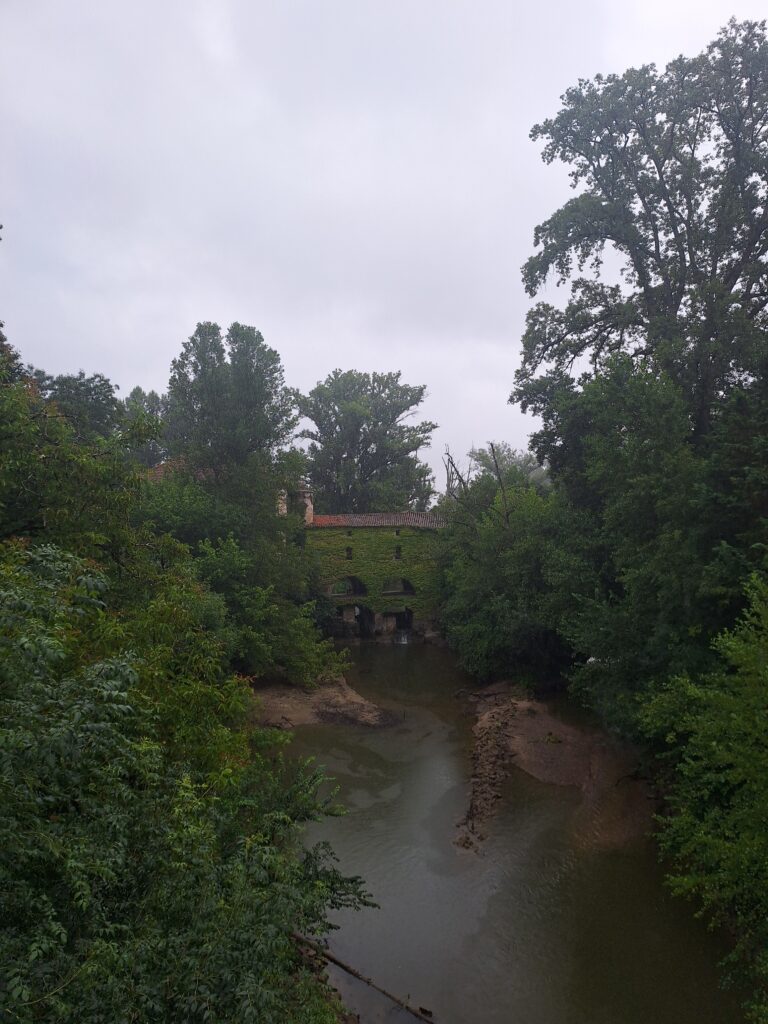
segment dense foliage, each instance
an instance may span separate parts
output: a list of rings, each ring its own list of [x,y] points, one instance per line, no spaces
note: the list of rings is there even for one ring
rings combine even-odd
[[[768,252],[765,169],[768,152],[766,45],[764,24],[732,22],[702,54],[694,58],[679,57],[660,74],[653,65],[583,82],[567,91],[559,115],[533,128],[532,138],[544,140],[544,160],[567,162],[576,196],[535,229],[535,243],[541,248],[523,267],[528,293],[535,296],[553,272],[560,284],[571,280],[571,295],[565,309],[539,302],[529,313],[517,399],[533,408],[545,410],[549,401],[533,374],[545,363],[566,371],[577,356],[588,356],[597,369],[610,354],[630,351],[637,362],[647,359],[679,387],[690,412],[694,440],[713,426],[717,403],[745,378],[764,374],[766,316],[765,259]],[[606,248],[621,258],[621,281],[612,283],[598,274]],[[556,385],[557,375],[544,379]]]
[[[523,268],[525,287],[535,296],[552,274],[571,291],[565,306],[539,302],[530,310],[514,400],[541,417],[530,448],[552,483],[548,489],[529,474],[523,456],[515,467],[488,456],[473,477],[454,473],[445,506],[452,525],[443,538],[442,565],[446,630],[466,666],[485,676],[535,669],[539,678],[565,680],[614,727],[651,737],[663,755],[670,806],[664,848],[675,863],[675,887],[697,895],[714,919],[732,926],[756,987],[755,1019],[768,1020],[768,935],[765,931],[764,849],[768,694],[765,675],[765,539],[768,520],[768,323],[768,41],[764,24],[731,22],[701,56],[581,82],[564,95],[561,113],[533,129],[533,137],[545,140],[544,159],[566,161],[578,194],[535,230],[538,250]],[[752,610],[735,630],[748,579]]]
[[[280,756],[281,737],[252,727],[253,696],[248,675],[280,673],[298,680],[333,668],[334,657],[321,641],[300,594],[307,585],[304,565],[269,518],[262,527],[247,505],[258,477],[219,492],[191,469],[151,484],[131,467],[137,437],[118,425],[108,435],[71,426],[61,407],[41,390],[3,339],[0,366],[0,917],[0,1016],[10,1021],[107,1022],[329,1022],[338,1019],[328,992],[297,946],[294,933],[323,933],[329,909],[364,902],[359,880],[340,877],[326,848],[302,851],[300,825],[329,809],[318,798],[318,773]],[[249,583],[261,571],[262,587]]]
[[[431,470],[418,457],[419,450],[428,445],[436,424],[426,421],[413,424],[407,422],[424,399],[426,387],[401,384],[400,373],[367,373],[335,370],[305,396],[297,395],[299,412],[314,425],[301,433],[308,441],[308,475],[314,490],[317,510],[322,513],[356,513],[426,509],[434,492]]]
[[[284,386],[281,360],[254,329],[233,323],[224,340],[217,324],[200,324],[173,364],[163,415],[163,437],[172,458],[160,466],[146,488],[140,514],[158,530],[172,535],[190,547],[202,579],[225,600],[229,616],[230,658],[239,671],[258,676],[283,676],[294,682],[311,683],[337,671],[343,662],[319,636],[312,602],[313,565],[300,544],[287,543],[300,533],[298,515],[279,516],[279,495],[298,489],[303,463],[301,453],[284,448],[295,422],[292,393]]]
[[[174,362],[166,396],[134,389],[123,403],[102,375],[50,375],[24,368],[0,329],[0,946],[0,1012],[12,1022],[325,1022],[335,1018],[324,987],[296,950],[293,932],[323,932],[329,908],[365,902],[358,880],[341,878],[324,848],[303,853],[296,838],[302,822],[321,814],[315,773],[281,758],[276,737],[249,727],[253,679],[279,677],[305,684],[337,671],[341,663],[318,631],[316,572],[296,514],[278,515],[281,495],[297,490],[307,469],[321,513],[424,509],[433,495],[431,473],[418,457],[435,424],[410,422],[425,394],[391,374],[335,371],[304,397],[286,387],[280,358],[251,326],[201,323]],[[734,935],[733,963],[753,982],[752,1019],[768,1023],[768,564],[768,42],[765,24],[733,21],[701,55],[580,82],[564,95],[561,112],[532,130],[546,160],[567,163],[576,194],[535,230],[536,250],[522,271],[534,299],[551,278],[570,288],[565,303],[535,302],[529,314],[513,400],[540,417],[528,454],[498,444],[473,454],[466,474],[452,462],[442,510],[451,523],[438,539],[444,628],[465,666],[484,678],[510,673],[569,686],[616,728],[645,740],[657,756],[664,801],[661,836],[673,886]],[[287,446],[301,416],[308,420],[306,454]]]
[[[562,543],[573,520],[561,494],[531,472],[530,456],[507,452],[504,461],[481,452],[474,454],[475,473],[464,476],[443,504],[452,527],[441,537],[442,618],[444,627],[465,668],[484,679],[502,675],[513,664],[532,679],[566,666],[570,649],[558,627],[574,592],[584,589],[591,571],[580,535],[574,535],[573,544]]]
[[[108,437],[116,428],[120,420],[121,406],[111,382],[102,374],[87,376],[81,370],[77,375],[69,374],[53,376],[37,371],[34,375],[38,390],[67,421],[81,440],[92,440],[97,437]]]
[[[230,464],[241,464],[256,453],[272,453],[289,438],[296,421],[292,396],[285,385],[281,361],[277,352],[266,345],[260,333],[251,327],[233,323],[223,339],[219,325],[209,322],[199,324],[172,365],[165,414],[168,448],[171,455],[182,455],[196,466],[214,474]]]
[[[714,643],[720,659],[717,670],[698,677],[683,675],[661,683],[641,711],[641,723],[646,734],[664,751],[663,757],[668,773],[669,814],[662,823],[661,844],[676,862],[671,882],[675,892],[697,899],[716,922],[732,929],[736,940],[732,963],[736,968],[741,960],[754,965],[759,987],[752,1008],[755,1020],[768,1020],[765,991],[766,953],[768,946],[768,745],[766,741],[766,714],[768,710],[768,579],[755,575],[747,586],[748,608],[733,630],[724,632]]]

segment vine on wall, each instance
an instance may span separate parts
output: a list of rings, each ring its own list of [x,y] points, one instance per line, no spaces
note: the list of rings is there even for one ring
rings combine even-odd
[[[365,595],[352,593],[328,595],[337,604],[361,604],[376,612],[398,613],[410,608],[416,620],[436,619],[438,609],[434,531],[407,527],[357,527],[351,529],[340,527],[307,530],[307,547],[315,553],[322,585],[328,588],[348,578],[358,579],[366,589]],[[403,580],[413,588],[413,593],[391,593],[393,580]]]

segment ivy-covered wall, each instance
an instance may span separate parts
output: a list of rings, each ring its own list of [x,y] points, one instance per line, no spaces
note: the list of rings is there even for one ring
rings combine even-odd
[[[398,613],[410,608],[416,621],[429,622],[437,618],[436,569],[434,555],[435,531],[408,527],[356,527],[349,529],[341,527],[310,528],[306,530],[307,546],[316,553],[322,585],[330,589],[348,579],[359,580],[364,587],[365,593],[329,593],[330,599],[339,606],[350,604],[363,605],[375,613]],[[413,589],[413,593],[387,594],[390,581],[404,579]]]

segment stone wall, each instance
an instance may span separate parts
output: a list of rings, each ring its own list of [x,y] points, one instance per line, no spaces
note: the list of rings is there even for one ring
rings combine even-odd
[[[339,632],[354,635],[385,635],[409,626],[417,633],[432,632],[437,615],[437,586],[434,547],[436,539],[436,531],[407,527],[353,527],[325,527],[307,530],[307,548],[313,552],[317,562],[321,583],[329,599],[338,609]]]

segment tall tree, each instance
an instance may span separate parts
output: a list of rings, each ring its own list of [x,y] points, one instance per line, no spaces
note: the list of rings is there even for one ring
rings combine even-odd
[[[18,353],[10,344],[4,332],[4,323],[0,320],[0,383],[16,383],[23,377],[24,371]]]
[[[163,461],[164,447],[159,439],[161,432],[164,409],[164,399],[153,390],[146,392],[138,385],[130,393],[123,403],[123,416],[125,425],[128,429],[139,428],[151,432],[152,436],[133,447],[132,456],[141,466],[152,467]]]
[[[298,519],[278,515],[278,493],[296,488],[304,461],[300,452],[283,449],[295,426],[294,395],[285,386],[280,357],[253,328],[233,323],[225,338],[217,324],[201,323],[174,362],[163,411],[167,449],[174,458],[166,473],[145,490],[144,513],[151,522],[192,547],[200,575],[225,601],[231,617],[230,657],[237,670],[252,676],[279,676],[308,684],[339,671],[340,662],[330,645],[320,639],[309,600],[310,561],[300,545],[286,543],[286,534],[298,528]]]
[[[207,322],[198,324],[195,332],[183,346],[181,354],[173,361],[167,399],[166,421],[168,446],[171,454],[181,454],[195,466],[214,472],[227,465],[243,463],[254,453],[273,454],[290,436],[296,422],[292,393],[285,387],[283,369],[278,353],[266,345],[261,334],[252,327],[233,322],[224,338],[218,324]]]
[[[300,414],[313,422],[313,427],[304,430],[300,436],[310,441],[308,449],[309,473],[318,510],[329,512],[363,512],[426,508],[434,492],[430,468],[418,459],[418,450],[428,446],[436,424],[428,421],[411,424],[407,422],[424,399],[426,387],[402,384],[399,372],[371,374],[352,370],[344,372],[336,369],[305,396],[297,395]]]
[[[714,634],[731,624],[743,600],[743,579],[763,558],[757,542],[768,507],[764,447],[759,440],[766,413],[764,378],[768,362],[768,44],[764,23],[731,21],[701,56],[676,59],[661,73],[652,65],[580,83],[565,93],[561,112],[533,129],[533,138],[545,140],[544,161],[567,161],[578,194],[536,229],[537,251],[522,268],[526,288],[534,296],[552,273],[561,285],[570,281],[570,298],[563,309],[541,301],[530,310],[514,399],[541,416],[542,424],[531,445],[575,510],[588,513],[595,532],[597,590],[575,608],[562,625],[585,663],[578,674],[592,701],[609,713],[628,695],[673,672],[705,670]],[[621,282],[607,282],[602,259],[608,248],[621,263]],[[629,696],[621,713],[625,727],[632,720],[635,695]]]
[[[78,439],[82,441],[90,441],[97,437],[109,437],[121,421],[122,406],[116,395],[116,387],[100,372],[87,377],[82,369],[78,374],[67,374],[52,376],[38,370],[34,374],[40,393],[72,426]]]
[[[545,140],[543,160],[567,162],[577,195],[536,228],[535,242],[541,248],[523,267],[526,290],[534,297],[553,272],[559,284],[570,282],[570,299],[562,309],[550,303],[539,302],[529,313],[516,398],[538,413],[546,407],[551,390],[533,376],[544,366],[553,366],[555,373],[569,370],[577,358],[587,355],[598,369],[609,355],[622,351],[651,361],[685,391],[697,440],[706,434],[712,422],[714,405],[735,385],[766,370],[765,331],[768,323],[768,45],[764,23],[731,21],[699,57],[674,59],[662,73],[653,64],[580,83],[565,93],[561,112],[533,128],[532,138]],[[601,274],[606,248],[621,260],[621,282],[611,282]]]

